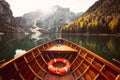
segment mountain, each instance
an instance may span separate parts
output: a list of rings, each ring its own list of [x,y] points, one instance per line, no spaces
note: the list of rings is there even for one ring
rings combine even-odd
[[[83,13],[81,12],[82,13],[77,13],[77,14],[70,11],[69,8],[63,8],[57,5],[57,6],[52,7],[50,12],[48,14],[44,14],[44,13],[40,11],[36,11],[24,14],[22,18],[26,20],[26,22],[27,20],[26,25],[31,25],[28,27],[37,26],[41,29],[40,31],[44,30],[44,31],[59,32],[61,28],[62,27],[67,24],[71,23],[72,22],[76,19]]]
[[[78,13],[76,14],[70,11],[69,8],[63,8],[59,6],[56,6],[52,7],[51,11],[50,12],[46,14],[43,12],[39,11],[35,11],[27,13],[20,17],[14,17],[12,12],[10,8],[10,5],[4,0],[0,0],[0,32],[4,33],[15,32],[20,32],[24,33],[28,32],[30,33],[35,28],[39,29],[39,31],[44,33],[47,32],[51,31],[54,32],[59,32],[59,31],[61,28],[63,26],[71,22],[72,22],[79,17],[82,13]],[[38,27],[40,28],[37,28]]]
[[[82,13],[78,13],[76,14],[70,11],[69,8],[63,8],[59,6],[56,6],[52,7],[51,11],[48,13],[47,14],[41,11],[35,11],[27,13],[20,17],[14,17],[12,12],[10,8],[10,5],[4,0],[0,0],[0,33],[5,33],[18,32],[27,33],[25,32],[31,33],[33,29],[37,30],[34,28],[37,28],[38,30],[39,31],[43,33],[51,31],[54,32],[59,32],[61,28],[62,27],[67,24],[68,24],[78,18]]]
[[[12,12],[10,9],[10,5],[4,0],[0,0],[0,32],[4,33],[15,32],[22,32],[21,28],[19,26],[18,28],[16,24],[14,24],[14,22],[16,18],[13,17]]]
[[[94,5],[93,5],[81,16],[72,23],[64,26],[61,30],[61,32],[66,33],[80,33],[87,34],[85,33],[90,34],[115,34],[120,33],[120,0],[99,0],[97,1],[96,1]]]
[[[37,26],[41,27],[42,28],[46,29],[53,32],[59,32],[61,28],[67,24],[71,23],[72,22],[76,19],[79,17],[77,16],[79,16],[83,13],[76,14],[73,12],[71,12],[69,8],[63,8],[59,6],[57,6],[53,7],[57,10],[53,12],[55,13],[50,14],[52,15],[46,16],[48,17],[44,20],[43,21],[39,20],[37,22]]]
[[[34,24],[35,21],[36,23],[36,20],[41,19],[41,18],[43,15],[44,14],[40,11],[32,11],[34,12],[30,12],[23,15],[22,18],[26,20],[26,25],[28,25],[29,26]]]

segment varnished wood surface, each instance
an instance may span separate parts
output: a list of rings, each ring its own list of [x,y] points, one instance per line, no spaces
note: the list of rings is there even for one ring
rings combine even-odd
[[[3,80],[13,80],[11,79],[18,80],[120,80],[120,68],[119,68],[102,58],[98,56],[94,53],[84,48],[69,41],[60,39],[58,39],[46,43],[30,50],[28,52],[17,58],[12,60],[1,66],[0,67],[0,78],[3,78]],[[49,73],[48,69],[46,68],[48,67],[47,64],[51,59],[55,59],[53,58],[64,58],[68,60],[71,64],[71,71],[67,74],[62,76]],[[56,64],[53,66],[57,67],[61,67],[61,64],[56,66]],[[56,44],[56,42],[61,42],[61,45],[60,43]],[[70,54],[67,54],[68,53]]]
[[[63,45],[55,45],[50,47],[45,50],[47,51],[71,51],[76,52],[78,51],[68,46],[61,44]]]
[[[65,75],[58,75],[50,73],[47,73],[45,77],[44,76],[44,80],[75,80],[75,79],[71,73],[69,73]]]

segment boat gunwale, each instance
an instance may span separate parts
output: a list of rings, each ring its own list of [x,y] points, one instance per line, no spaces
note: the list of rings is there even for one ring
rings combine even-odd
[[[55,40],[51,40],[49,41],[44,43],[32,48],[26,52],[17,57],[12,59],[7,62],[6,62],[0,66],[0,69],[4,68],[6,66],[10,64],[8,63],[13,63],[18,59],[25,56],[25,55],[30,54],[28,53],[34,50],[39,48],[39,47],[52,42],[56,40],[59,40],[57,39],[53,39]]]
[[[89,54],[93,56],[95,58],[100,61],[114,70],[115,70],[120,73],[120,68],[107,60],[98,55],[91,51],[81,46],[79,46],[79,45],[67,40],[64,41],[67,41],[77,46],[88,53]],[[63,40],[64,40],[64,39],[63,38]],[[80,54],[79,53],[79,55],[80,55]],[[114,68],[113,69],[113,67],[114,67]]]
[[[87,49],[72,42],[64,39],[53,39],[55,40],[51,40],[47,42],[37,46],[29,50],[25,53],[16,58],[12,59],[1,66],[0,67],[0,71],[3,67],[3,69],[13,63],[17,60],[22,57],[24,57],[31,52],[37,49],[39,49],[39,47],[46,45],[46,44],[54,42],[56,40],[64,40],[64,41],[76,46],[87,53],[87,54],[91,54],[90,55],[94,57],[92,58],[94,58],[99,61],[100,61],[106,66],[107,66],[112,69],[119,73],[120,73],[120,68],[119,68],[110,62],[103,58],[99,56],[93,52]],[[76,53],[79,55],[81,54]],[[41,53],[43,52],[41,51],[40,51]],[[68,45],[67,44],[67,46],[68,46]],[[77,50],[77,49],[76,48],[76,50]],[[41,54],[40,53],[40,55],[41,55]],[[101,72],[102,72],[102,71],[101,70]],[[100,74],[101,74],[101,73],[100,72]]]
[[[7,65],[8,64],[15,61],[16,60],[28,54],[30,54],[28,53],[34,50],[39,48],[39,47],[44,45],[55,41],[56,40],[63,40],[71,43],[77,46],[88,53],[89,54],[91,55],[100,61],[104,61],[102,62],[106,64],[104,65],[108,64],[106,65],[114,67],[117,71],[118,69],[120,73],[120,68],[119,68],[112,63],[103,58],[99,56],[93,52],[87,49],[72,42],[64,39],[53,39],[55,40],[51,40],[47,42],[37,46],[29,50],[23,54],[15,58],[14,58],[0,66],[0,69]],[[44,51],[44,50],[43,49],[43,51]],[[42,51],[41,50],[41,52],[42,52]]]

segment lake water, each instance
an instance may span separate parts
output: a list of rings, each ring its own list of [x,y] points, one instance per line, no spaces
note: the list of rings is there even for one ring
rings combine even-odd
[[[113,36],[93,35],[64,35],[66,34],[60,36],[63,38],[69,40],[73,42],[90,50],[98,55],[111,62],[119,67],[120,67],[120,62],[119,64],[120,60],[120,37]],[[6,59],[4,60],[8,61],[14,58],[15,53],[16,55],[16,50],[20,49],[22,50],[26,50],[26,51],[34,47],[50,40],[51,40],[55,39],[59,37],[59,34],[40,34],[36,36],[35,34],[31,35],[15,34],[4,34],[6,35],[1,35],[0,38],[0,60]]]

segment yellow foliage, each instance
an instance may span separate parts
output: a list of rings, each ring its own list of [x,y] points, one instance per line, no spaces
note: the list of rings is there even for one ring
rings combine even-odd
[[[118,18],[112,18],[114,19],[110,21],[109,26],[110,30],[114,31],[114,29],[118,26],[119,20]]]
[[[94,22],[94,26],[97,27],[99,22],[97,21],[99,20],[95,20]]]
[[[83,26],[83,22],[80,22],[80,28],[84,27]]]
[[[87,32],[89,29],[90,26],[91,28],[91,23],[88,23],[87,26]]]

